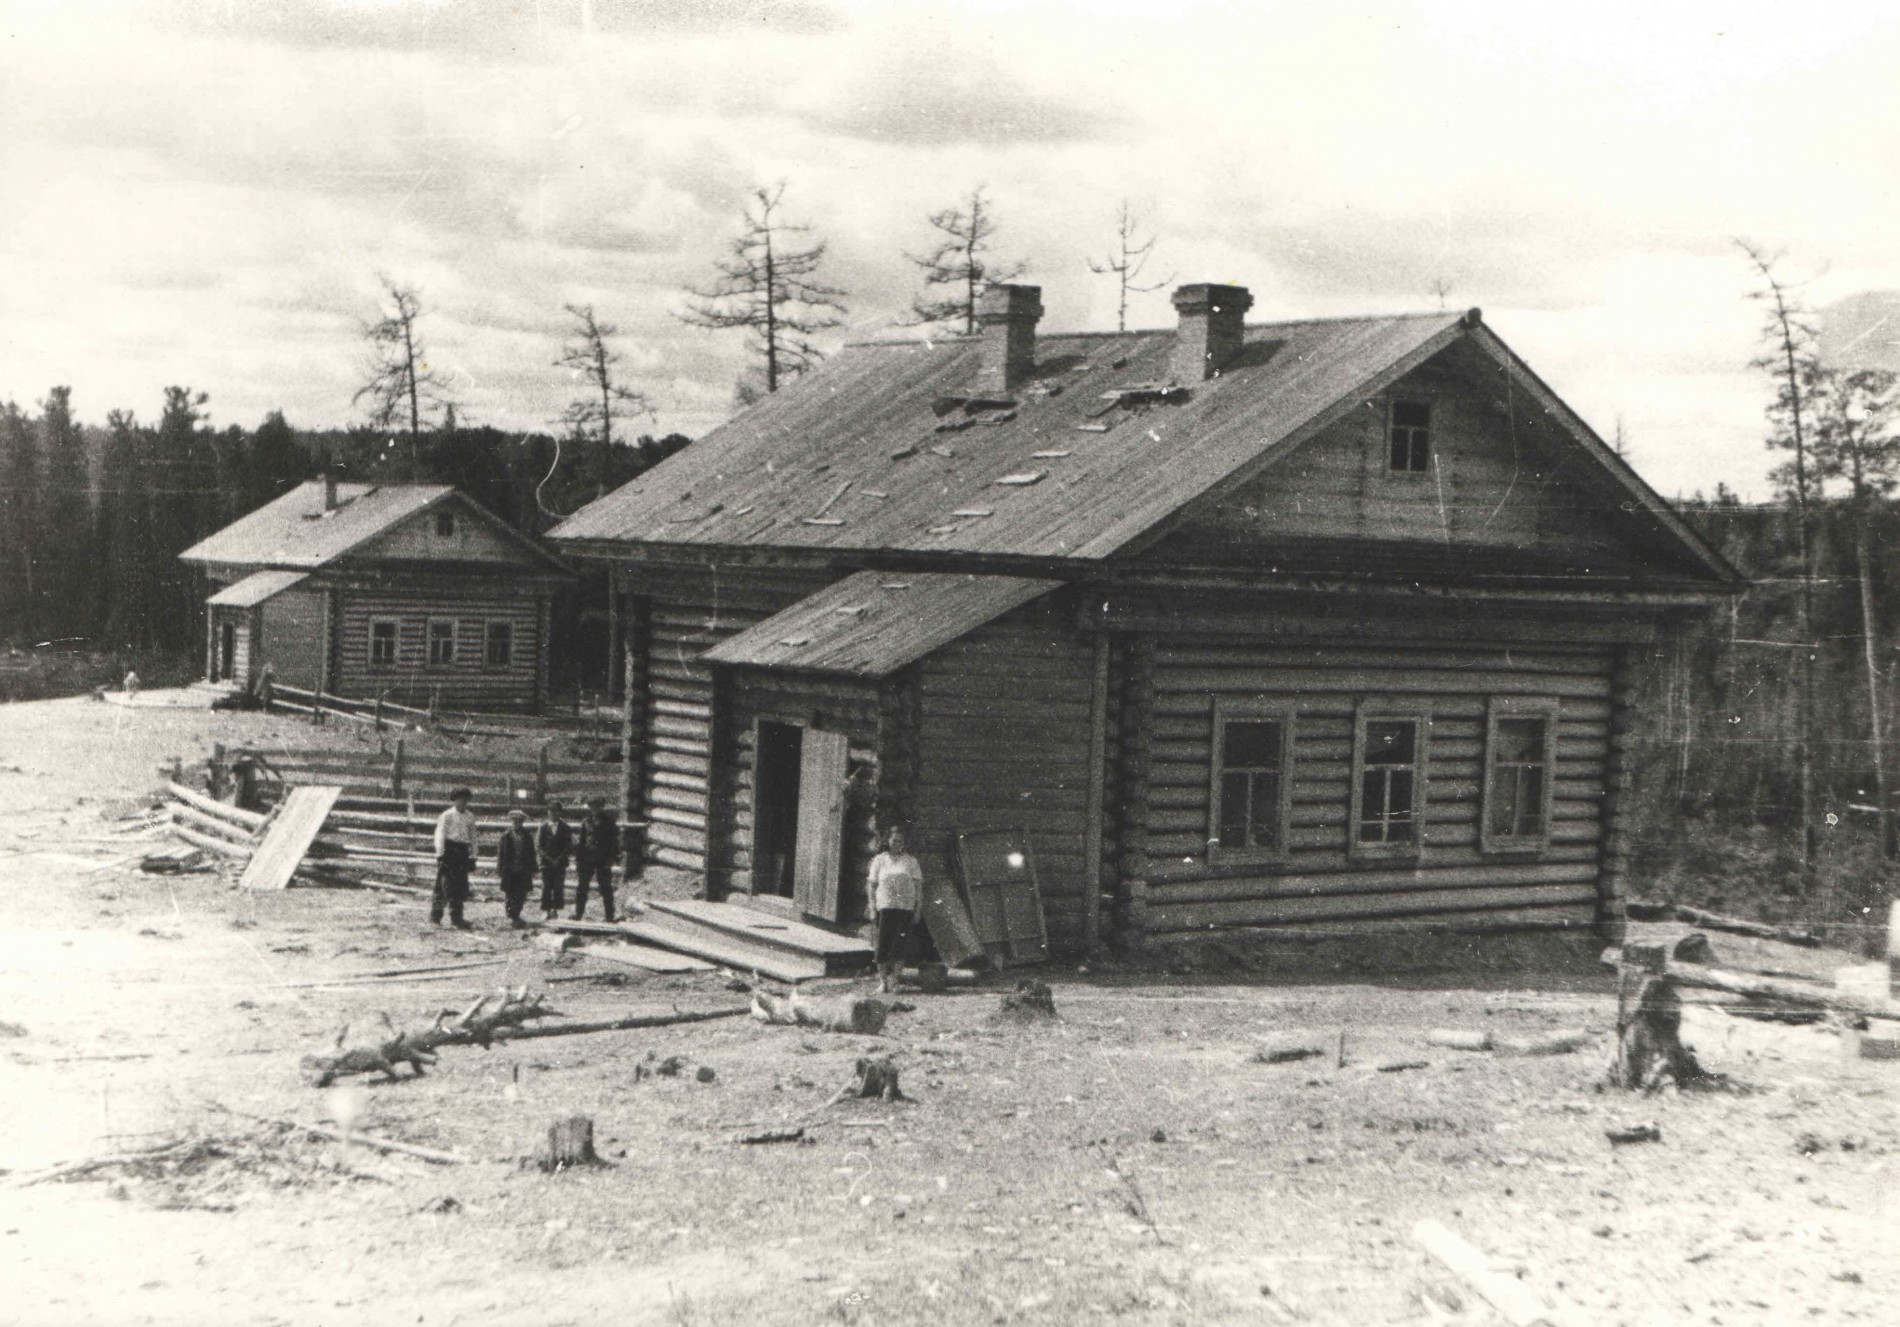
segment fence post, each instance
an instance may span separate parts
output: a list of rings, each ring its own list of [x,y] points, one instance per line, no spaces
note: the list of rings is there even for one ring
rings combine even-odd
[[[375,699],[373,712],[374,718],[374,730],[380,733],[385,729],[383,713],[383,697],[379,694]]]
[[[312,691],[311,721],[314,725],[321,724],[324,720],[323,694],[320,689]]]
[[[432,731],[436,729],[438,724],[438,713],[440,697],[440,685],[431,688],[426,720],[426,727]]]
[[[548,785],[549,743],[545,741],[539,745],[537,756],[537,766],[535,788],[536,804],[542,807],[546,806],[548,795]]]
[[[395,754],[391,774],[391,796],[399,798],[403,796],[406,757],[405,740],[399,737],[396,742]]]
[[[210,795],[215,798],[222,798],[225,790],[225,763],[226,749],[223,743],[215,743],[209,764],[208,781]]]

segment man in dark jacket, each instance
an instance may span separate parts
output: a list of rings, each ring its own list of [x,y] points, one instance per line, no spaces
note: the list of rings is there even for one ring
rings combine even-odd
[[[525,827],[525,813],[519,809],[510,811],[510,827],[501,834],[498,846],[498,872],[506,908],[506,914],[511,926],[518,929],[524,926],[521,913],[533,881],[536,862],[535,835]]]
[[[536,855],[540,867],[543,887],[540,903],[546,921],[554,920],[565,906],[565,877],[573,849],[573,827],[564,819],[562,802],[555,798],[548,798],[545,817],[536,834]]]
[[[606,810],[604,797],[590,798],[588,812],[581,822],[575,857],[578,875],[574,921],[584,917],[591,882],[597,879],[607,923],[615,922],[613,870],[621,855],[618,828],[612,813]]]

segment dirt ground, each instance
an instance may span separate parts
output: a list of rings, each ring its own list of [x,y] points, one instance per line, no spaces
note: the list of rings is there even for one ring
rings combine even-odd
[[[175,1159],[0,1191],[1,1321],[20,1323],[332,1324],[1501,1323],[1500,1316],[1415,1244],[1413,1223],[1431,1217],[1458,1231],[1576,1325],[1900,1321],[1900,1268],[1882,1252],[1900,1225],[1900,1064],[1845,1060],[1832,1029],[1761,1024],[1695,1006],[1686,1023],[1705,1063],[1753,1089],[1745,1094],[1634,1096],[1598,1092],[1614,1011],[1607,978],[1588,962],[1539,975],[1450,947],[1462,970],[1327,973],[1324,950],[1296,966],[1282,950],[1244,962],[1202,947],[1136,972],[1123,963],[1050,968],[1059,1020],[1025,1027],[997,1021],[995,991],[908,996],[881,1039],[732,1020],[447,1051],[425,1078],[322,1092],[304,1085],[298,1062],[352,1020],[419,1021],[505,982],[545,988],[564,1015],[585,1019],[743,1004],[727,973],[656,977],[553,955],[501,926],[497,902],[477,903],[474,934],[430,929],[420,901],[327,889],[241,896],[219,875],[141,876],[111,831],[167,756],[200,754],[212,740],[289,740],[297,726],[276,717],[54,701],[0,707],[0,1022],[0,1164],[15,1177],[56,1162],[183,1140]],[[1429,1028],[1599,1034],[1578,1054],[1523,1059],[1428,1046]],[[354,1119],[357,1129],[474,1158],[448,1167],[300,1136],[254,1118]],[[547,1175],[525,1164],[553,1119],[591,1114],[609,1167]],[[871,1053],[895,1055],[910,1101],[821,1106]],[[1718,954],[1735,965],[1821,971],[1846,958],[1715,937]],[[367,969],[500,959],[447,981],[321,986]],[[750,1146],[734,1140],[763,1126],[809,1121],[808,1142]],[[1613,1148],[1606,1127],[1653,1121],[1661,1142]],[[1263,1064],[1259,1047],[1326,1046],[1323,1057]]]

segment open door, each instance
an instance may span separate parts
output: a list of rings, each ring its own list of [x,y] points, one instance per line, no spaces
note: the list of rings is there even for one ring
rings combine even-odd
[[[803,733],[799,767],[798,814],[794,860],[794,904],[801,913],[836,923],[840,918],[843,829],[847,782],[848,738],[844,733],[807,728]]]

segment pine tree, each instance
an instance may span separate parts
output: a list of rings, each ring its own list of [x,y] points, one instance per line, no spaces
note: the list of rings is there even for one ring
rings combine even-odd
[[[1119,209],[1117,227],[1117,251],[1103,260],[1088,260],[1090,271],[1103,275],[1114,274],[1118,282],[1118,333],[1127,331],[1127,313],[1130,293],[1147,293],[1161,288],[1172,280],[1172,276],[1144,285],[1140,279],[1158,241],[1152,234],[1144,240],[1139,238],[1139,226],[1128,202],[1124,200]]]
[[[809,227],[788,223],[778,218],[785,184],[770,189],[755,187],[743,212],[745,231],[730,242],[728,259],[714,263],[720,277],[707,289],[688,288],[693,302],[680,317],[688,324],[715,330],[739,328],[749,331],[767,395],[777,391],[785,379],[807,372],[822,356],[812,336],[842,325],[847,292],[816,280],[828,247],[823,240],[801,246],[794,237],[808,233]]]
[[[941,236],[927,255],[904,255],[923,271],[924,289],[912,301],[911,320],[915,325],[940,324],[973,336],[977,329],[977,304],[983,287],[990,282],[1009,282],[1027,270],[1025,263],[996,264],[984,258],[997,228],[981,185],[976,187],[960,207],[931,213],[926,220]]]

